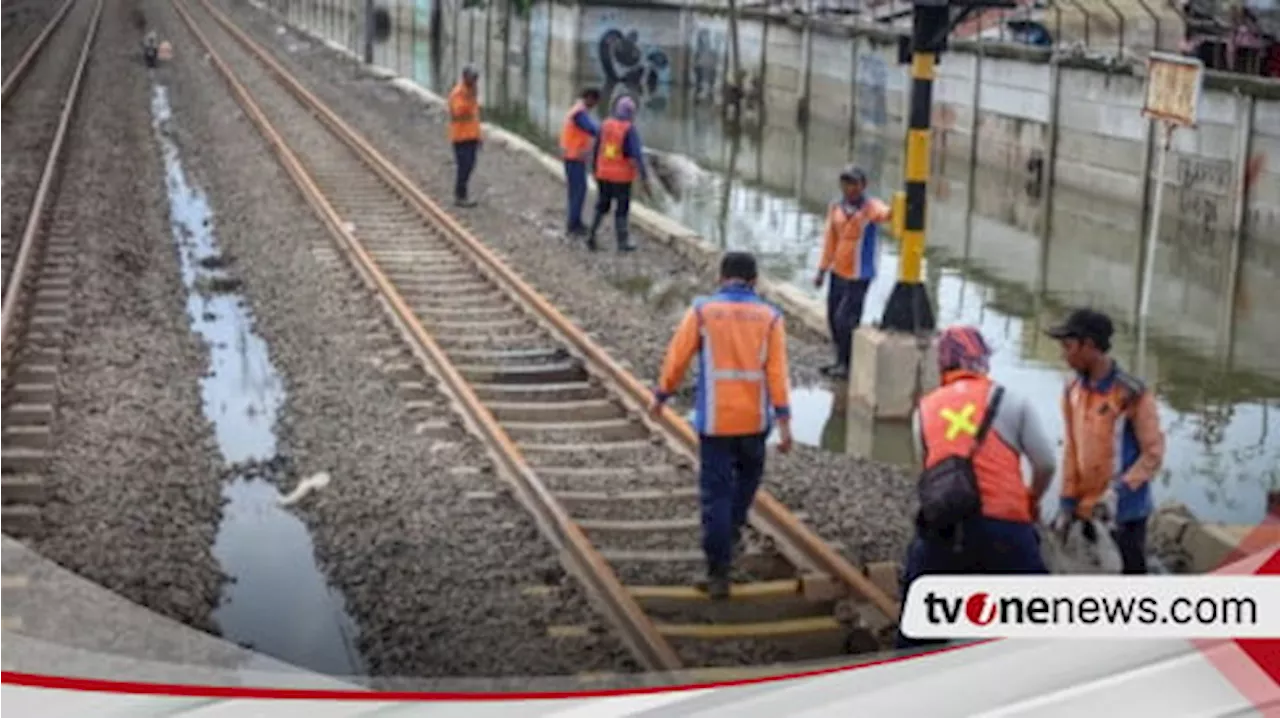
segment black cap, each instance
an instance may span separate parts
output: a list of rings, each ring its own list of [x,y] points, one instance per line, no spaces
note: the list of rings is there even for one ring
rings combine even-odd
[[[757,263],[753,254],[747,252],[731,251],[723,256],[720,269],[721,279],[727,280],[732,279],[742,280],[748,282],[755,281],[757,277]]]
[[[1065,321],[1046,330],[1046,335],[1059,340],[1069,338],[1084,340],[1091,340],[1100,349],[1107,352],[1114,330],[1112,320],[1104,313],[1085,308],[1079,308],[1071,312]]]
[[[865,171],[855,164],[851,164],[844,168],[839,175],[839,180],[842,181],[856,182],[862,184],[868,183]]]

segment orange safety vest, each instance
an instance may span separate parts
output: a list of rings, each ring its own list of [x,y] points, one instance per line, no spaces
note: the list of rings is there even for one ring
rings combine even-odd
[[[624,153],[624,144],[626,136],[631,127],[631,122],[611,117],[602,124],[599,138],[600,148],[596,163],[596,180],[621,184],[631,183],[636,179],[637,170],[633,160],[626,157]]]
[[[463,83],[459,82],[450,93],[448,101],[450,114],[449,133],[450,141],[454,143],[473,140],[479,140],[481,136],[481,128],[479,104],[474,95]]]
[[[846,213],[840,201],[833,202],[828,213],[823,252],[820,262],[820,269],[846,279],[874,279],[878,239],[877,223],[885,220],[889,215],[889,207],[882,201],[868,196],[860,209],[853,213]]]
[[[944,376],[942,385],[921,399],[918,409],[925,470],[952,456],[968,456],[986,411],[993,384],[990,378],[973,372],[953,371]],[[982,515],[988,518],[1023,523],[1032,522],[1028,490],[1023,480],[1020,457],[993,429],[987,433],[985,440],[972,459],[982,504]]]
[[[578,127],[574,119],[577,113],[586,109],[584,102],[578,101],[569,111],[564,120],[560,138],[560,144],[564,159],[576,161],[584,160],[590,152],[593,138],[591,134]]]
[[[770,422],[770,405],[781,411],[789,411],[789,390],[787,373],[785,329],[780,311],[758,298],[751,289],[728,287],[712,296],[696,300],[674,335],[661,371],[659,386],[666,394],[674,393],[691,359],[696,355],[699,364],[696,392],[695,430],[702,436],[744,436],[766,432]]]

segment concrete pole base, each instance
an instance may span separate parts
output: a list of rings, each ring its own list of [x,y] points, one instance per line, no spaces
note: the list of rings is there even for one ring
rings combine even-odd
[[[937,387],[939,381],[936,353],[936,341],[931,337],[922,339],[914,335],[885,331],[878,327],[861,327],[854,333],[849,391],[850,412],[859,407],[875,419],[909,419],[917,398]]]

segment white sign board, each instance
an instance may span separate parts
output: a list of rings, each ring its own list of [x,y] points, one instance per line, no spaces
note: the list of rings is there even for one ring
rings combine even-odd
[[[1145,98],[1142,113],[1144,117],[1161,120],[1177,126],[1190,127],[1195,125],[1203,78],[1203,64],[1198,58],[1162,53],[1152,53],[1148,55]]]

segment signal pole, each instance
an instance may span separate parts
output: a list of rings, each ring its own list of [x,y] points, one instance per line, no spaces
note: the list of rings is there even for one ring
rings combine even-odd
[[[927,190],[930,172],[932,100],[935,68],[940,56],[947,48],[947,37],[953,27],[977,9],[995,7],[1016,7],[1016,0],[914,0],[911,34],[900,39],[899,61],[910,64],[911,72],[909,111],[904,170],[905,190],[895,196],[893,205],[894,223],[899,230],[900,248],[899,277],[886,304],[881,324],[885,331],[915,334],[932,332],[935,328],[934,313],[923,278],[922,267],[926,242]]]

